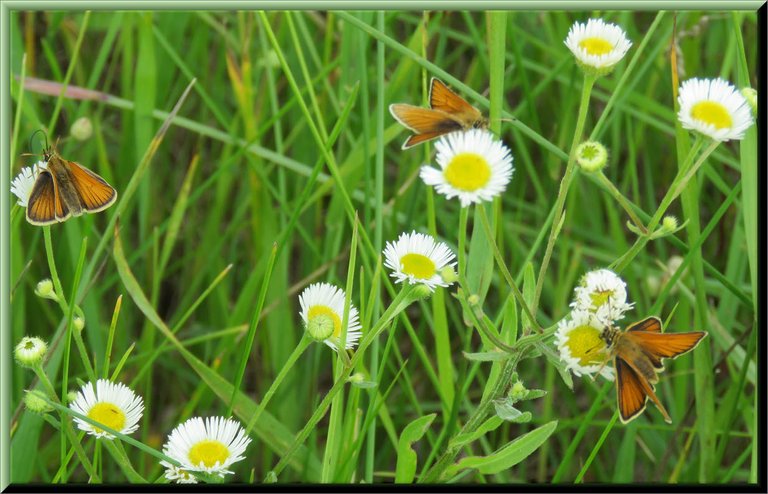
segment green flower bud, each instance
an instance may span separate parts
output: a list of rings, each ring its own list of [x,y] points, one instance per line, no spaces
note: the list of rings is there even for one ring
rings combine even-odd
[[[742,94],[749,104],[752,110],[753,115],[757,116],[758,104],[757,95],[757,91],[750,87],[746,87],[741,90],[741,94]]]
[[[46,399],[46,395],[40,391],[36,390],[27,390],[23,400],[25,407],[32,412],[41,414],[53,411],[53,408]]]
[[[57,294],[55,293],[52,281],[49,279],[44,279],[37,283],[35,290],[35,294],[40,297],[50,299],[55,301],[59,301]]]
[[[16,360],[21,366],[31,368],[39,365],[42,361],[47,351],[47,344],[42,339],[35,337],[24,337],[15,348],[14,355]]]
[[[323,314],[319,314],[310,319],[306,328],[310,336],[317,341],[323,341],[332,336],[334,332],[334,321],[330,316]]]
[[[576,159],[577,163],[582,170],[587,173],[594,173],[600,171],[607,165],[608,153],[606,149],[601,143],[594,141],[586,141],[577,146],[576,151]]]
[[[73,138],[78,141],[84,141],[88,139],[92,136],[93,132],[93,126],[90,119],[86,117],[81,117],[76,120],[72,125],[70,129],[70,133]]]

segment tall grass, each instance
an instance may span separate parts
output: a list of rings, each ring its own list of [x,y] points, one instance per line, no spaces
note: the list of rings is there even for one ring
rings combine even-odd
[[[36,334],[51,344],[39,376],[15,365],[11,381],[11,482],[164,482],[161,448],[172,428],[191,416],[232,415],[253,437],[244,461],[234,464],[234,482],[564,482],[754,482],[758,480],[757,398],[757,128],[743,140],[718,145],[686,186],[674,191],[678,169],[692,166],[690,134],[678,125],[675,112],[676,79],[723,76],[741,87],[757,85],[756,12],[603,12],[598,15],[625,28],[634,48],[611,75],[586,79],[563,42],[571,24],[598,12],[12,12],[10,25],[13,116],[11,177],[40,150],[30,135],[44,128],[62,156],[95,170],[118,189],[118,203],[108,210],[40,229],[25,222],[23,208],[13,205],[10,216],[11,342]],[[710,335],[693,353],[668,362],[656,391],[675,421],[667,425],[653,406],[627,426],[618,421],[613,384],[570,376],[559,361],[551,338],[557,322],[568,314],[573,288],[584,272],[610,266],[622,275],[635,306],[625,322],[657,314],[672,332],[705,329]],[[391,102],[425,104],[429,79],[437,76],[490,117],[490,127],[512,150],[516,171],[504,194],[490,204],[462,209],[420,182],[419,167],[434,160],[432,144],[401,151],[407,132],[385,111]],[[144,398],[146,409],[138,432],[114,442],[96,440],[73,428],[66,394],[98,375],[126,383]],[[432,234],[457,252],[460,282],[422,299],[390,278],[379,255],[386,242],[411,229]],[[359,308],[364,335],[356,352],[338,354],[304,335],[297,295],[318,280],[346,288],[346,304]],[[595,176],[579,172],[571,150],[589,136],[609,148],[609,167]],[[626,225],[657,225],[666,211],[688,223],[673,235],[649,241]],[[42,417],[23,408],[25,389],[50,390],[55,409]],[[61,304],[33,295],[38,280],[53,278]],[[84,141],[71,137],[70,127],[80,116],[89,119],[94,133]],[[525,401],[504,400],[515,381],[530,391]],[[81,334],[74,323],[77,316],[86,322]]]

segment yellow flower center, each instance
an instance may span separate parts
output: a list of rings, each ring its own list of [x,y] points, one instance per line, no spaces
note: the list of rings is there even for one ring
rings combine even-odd
[[[579,46],[587,51],[587,54],[591,55],[600,56],[610,53],[615,48],[612,44],[603,38],[595,37],[585,38],[579,42]]]
[[[118,431],[122,430],[126,421],[126,417],[122,410],[117,406],[111,403],[101,402],[93,406],[88,413],[88,417]],[[103,432],[103,430],[94,426],[94,429],[98,432]]]
[[[702,101],[695,104],[691,110],[691,116],[695,119],[714,126],[716,129],[731,128],[733,124],[731,116],[727,109],[721,103],[710,101]]]
[[[308,312],[308,319],[310,322],[319,317],[326,317],[333,321],[333,336],[338,337],[341,335],[341,324],[342,322],[338,315],[329,307],[321,305],[313,305]]]
[[[436,267],[433,261],[428,257],[420,254],[410,253],[403,256],[400,260],[403,272],[416,278],[421,279],[429,279],[436,274]]]
[[[595,291],[590,294],[590,297],[592,301],[592,307],[596,309],[607,303],[609,299],[613,294],[613,290],[606,290],[604,291]]]
[[[230,455],[230,452],[224,444],[215,440],[204,440],[195,444],[188,453],[188,457],[192,465],[197,466],[202,462],[205,467],[209,468],[214,466],[217,462],[222,466]]]
[[[468,191],[474,191],[485,186],[491,175],[491,169],[488,163],[483,156],[473,153],[462,153],[455,155],[443,172],[446,179],[451,185],[457,189]]]
[[[605,342],[600,336],[600,330],[586,324],[575,328],[568,333],[568,339],[566,343],[573,357],[579,359],[579,364],[583,366],[602,363],[604,359],[601,355],[606,346]]]

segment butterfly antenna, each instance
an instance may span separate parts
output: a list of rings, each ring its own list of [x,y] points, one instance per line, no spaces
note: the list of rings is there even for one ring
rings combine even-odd
[[[44,150],[48,148],[48,141],[46,132],[42,129],[38,129],[30,136],[29,145],[30,151],[33,147],[33,140],[35,136],[39,133],[43,133],[45,145]]]

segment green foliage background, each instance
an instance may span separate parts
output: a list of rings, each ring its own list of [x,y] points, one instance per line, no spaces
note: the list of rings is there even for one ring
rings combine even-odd
[[[459,204],[432,193],[418,178],[419,167],[434,156],[427,146],[401,151],[407,133],[385,110],[391,102],[424,102],[427,80],[436,74],[493,119],[506,112],[517,120],[492,123],[515,156],[516,175],[494,209],[496,241],[512,276],[530,290],[541,261],[575,123],[583,76],[563,42],[573,21],[600,16],[623,27],[634,46],[615,72],[597,80],[585,126],[588,136],[614,93],[613,106],[595,137],[610,149],[608,177],[649,219],[678,170],[670,47],[675,19],[679,79],[722,76],[740,86],[756,87],[757,21],[755,12],[507,12],[494,18],[482,12],[267,12],[58,12],[12,13],[10,34],[14,128],[11,176],[34,159],[28,140],[34,130],[45,129],[61,155],[97,171],[122,194],[135,176],[139,187],[123,206],[118,226],[126,261],[151,307],[208,371],[190,364],[142,311],[118,270],[111,224],[118,207],[51,227],[56,265],[70,301],[83,239],[88,238],[79,298],[87,323],[82,337],[98,370],[103,365],[116,301],[122,296],[111,360],[112,371],[130,348],[118,378],[144,397],[146,410],[135,439],[159,450],[171,429],[191,415],[225,415],[233,382],[258,403],[302,337],[297,294],[312,281],[346,285],[353,224],[344,200],[346,194],[376,249],[406,230],[434,231],[456,251],[459,225]],[[667,426],[653,406],[629,426],[614,425],[615,397],[611,383],[576,378],[571,391],[545,357],[522,360],[517,371],[526,387],[547,390],[546,396],[518,406],[533,415],[529,424],[506,423],[464,448],[459,457],[490,455],[522,434],[556,420],[554,433],[518,465],[488,475],[474,468],[455,473],[460,482],[755,482],[757,473],[755,314],[756,254],[756,128],[743,141],[722,144],[711,156],[686,194],[707,239],[689,254],[691,230],[649,243],[622,274],[635,308],[626,321],[658,314],[672,331],[706,329],[711,366],[695,364],[693,352],[669,363],[656,391],[675,421]],[[357,368],[376,388],[347,387],[339,403],[311,432],[299,453],[278,476],[278,482],[392,482],[398,462],[417,455],[416,481],[473,411],[501,365],[467,360],[462,353],[492,349],[464,319],[454,286],[408,308],[368,351]],[[577,174],[565,203],[566,215],[537,308],[538,323],[547,329],[567,314],[573,286],[584,272],[613,264],[636,241],[622,209],[593,179]],[[291,369],[260,421],[245,461],[235,465],[235,481],[263,480],[333,384],[335,353],[315,343]],[[65,321],[53,302],[34,297],[35,283],[49,276],[42,229],[25,223],[23,209],[14,205],[11,216],[12,342],[28,334],[60,342],[48,367],[57,390],[66,372],[70,390],[88,378],[73,345],[70,359],[62,361]],[[11,476],[14,483],[88,480],[75,456],[64,470],[59,431],[19,405],[24,391],[35,383],[31,372],[13,367]],[[377,260],[362,246],[357,253],[352,299],[370,329],[391,298],[377,273]],[[519,329],[508,322],[516,306],[497,267],[480,304],[507,339]],[[193,77],[197,80],[141,177],[136,173],[159,128]],[[58,96],[61,86],[20,86],[21,76],[101,91],[100,101]],[[126,444],[134,469],[151,482],[162,474],[155,458]],[[493,253],[470,244],[470,279],[481,275]],[[128,480],[105,451],[101,451],[103,482]],[[328,143],[338,171],[333,171],[316,141],[302,103]],[[94,136],[80,143],[68,135],[78,117],[90,118]],[[259,322],[247,367],[240,373],[240,357],[254,316]],[[643,40],[647,45],[618,92],[617,86]],[[255,411],[253,402],[233,412],[244,424]],[[669,211],[684,220],[692,216],[677,200]],[[297,82],[297,94],[280,66],[283,56]],[[695,399],[710,399],[710,413],[698,414]],[[433,413],[410,428],[405,445],[397,446],[408,423]],[[684,258],[682,270],[667,270],[672,256]],[[262,313],[256,312],[261,286],[267,286]],[[314,170],[319,170],[316,183],[301,196]],[[91,438],[82,441],[91,457],[95,447]],[[469,214],[469,234],[481,225]],[[503,89],[487,101],[489,86]],[[694,390],[694,372],[705,386]],[[264,19],[276,36],[271,43]]]

